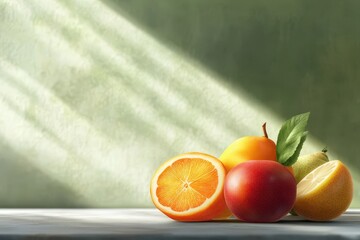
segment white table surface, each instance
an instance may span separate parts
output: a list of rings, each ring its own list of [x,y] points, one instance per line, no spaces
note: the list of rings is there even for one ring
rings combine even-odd
[[[0,213],[0,239],[74,239],[78,238],[87,239],[199,239],[304,239],[360,239],[360,210],[350,210],[334,221],[328,222],[308,222],[299,217],[289,216],[277,223],[265,224],[255,224],[242,222],[232,219],[224,221],[210,222],[184,223],[173,221],[155,209],[2,209]]]

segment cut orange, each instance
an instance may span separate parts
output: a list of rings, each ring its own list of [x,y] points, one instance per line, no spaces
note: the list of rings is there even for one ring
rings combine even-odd
[[[353,192],[353,184],[351,175],[348,169],[341,161],[334,160],[323,164],[316,168],[302,179],[297,186],[297,195],[294,209],[297,214],[309,220],[316,221],[325,221],[333,219],[341,215],[349,206],[352,200]]]
[[[223,194],[223,189],[226,171],[220,160],[212,156],[202,153],[187,153],[176,156],[164,163],[156,172],[151,181],[150,191],[153,203],[159,210],[172,219],[180,221],[207,221],[224,215],[227,209]]]

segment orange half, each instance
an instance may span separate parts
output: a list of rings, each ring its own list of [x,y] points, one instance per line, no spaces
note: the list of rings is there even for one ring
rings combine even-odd
[[[180,221],[207,221],[223,215],[227,209],[223,194],[223,189],[226,173],[226,171],[220,160],[212,156],[202,153],[187,153],[176,156],[164,163],[156,172],[151,181],[150,191],[153,203],[159,210],[172,219]]]

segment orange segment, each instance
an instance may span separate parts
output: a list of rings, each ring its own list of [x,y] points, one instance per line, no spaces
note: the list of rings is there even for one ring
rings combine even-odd
[[[218,183],[218,175],[216,170],[214,169],[206,173],[199,178],[195,178],[195,180],[191,181],[191,182],[190,186],[202,195],[207,198],[210,198],[214,193],[217,187]]]
[[[164,163],[155,174],[152,180],[150,189],[152,200],[158,209],[168,216],[176,220],[185,221],[201,221],[210,220],[217,217],[227,209],[223,195],[223,188],[225,177],[225,169],[220,161],[216,157],[201,153],[187,153],[175,157]]]

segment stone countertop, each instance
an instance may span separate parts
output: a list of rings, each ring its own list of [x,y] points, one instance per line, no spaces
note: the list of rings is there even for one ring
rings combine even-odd
[[[294,216],[287,216],[278,223],[260,224],[246,223],[233,219],[223,221],[188,223],[177,222],[168,218],[156,209],[1,209],[0,214],[0,239],[75,239],[79,238],[86,239],[199,239],[304,239],[360,239],[360,210],[353,209],[349,210],[336,220],[329,222],[310,222]]]

